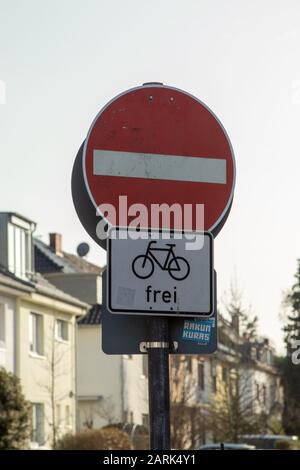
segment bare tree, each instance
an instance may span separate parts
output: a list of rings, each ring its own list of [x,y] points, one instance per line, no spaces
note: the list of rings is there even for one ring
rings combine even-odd
[[[207,410],[207,406],[199,401],[199,394],[198,385],[192,370],[193,360],[193,356],[171,356],[171,372],[170,376],[171,392],[171,432],[172,448],[179,449],[191,449],[196,447],[199,443],[203,441],[206,430]],[[194,360],[195,364],[199,361]]]
[[[243,306],[242,297],[236,286],[232,284],[229,300],[226,307],[226,313],[231,323],[220,330],[220,337],[230,352],[226,361],[225,357],[226,377],[218,381],[218,389],[211,399],[210,414],[210,426],[215,442],[238,442],[240,437],[244,434],[260,433],[266,426],[264,393],[259,384],[254,383],[253,365],[251,355],[251,346],[257,340],[257,317],[252,313],[251,308],[245,309]]]
[[[71,346],[66,342],[62,344],[57,340],[56,331],[56,319],[54,316],[51,320],[51,325],[49,331],[46,335],[44,344],[45,358],[44,366],[47,372],[46,376],[47,380],[44,382],[39,381],[37,382],[40,388],[45,392],[50,409],[50,416],[45,412],[45,419],[50,429],[49,435],[45,436],[45,442],[50,441],[52,449],[55,449],[58,440],[60,436],[59,434],[61,422],[57,412],[57,406],[60,406],[60,402],[69,396],[71,390],[66,390],[66,387],[59,387],[59,382],[70,373],[72,361],[67,359],[69,358],[71,353]]]
[[[91,404],[87,409],[83,410],[84,418],[83,425],[89,429],[93,429],[94,425],[95,417],[99,417],[105,421],[105,425],[110,425],[115,424],[117,420],[116,421],[115,405],[111,396],[101,397],[96,401]]]
[[[115,405],[111,396],[109,396],[101,399],[97,411],[97,415],[106,421],[107,424],[110,425],[116,422],[116,420]]]
[[[88,429],[93,429],[94,427],[94,417],[95,415],[93,410],[93,406],[91,406],[87,409],[85,409],[81,411],[84,416],[83,422],[82,422],[84,427]]]
[[[228,377],[227,382],[218,382],[218,390],[212,398],[209,414],[209,427],[211,430],[213,438],[215,442],[239,442],[240,436],[248,434],[260,433],[262,424],[260,413],[262,402],[260,395],[256,395],[253,391],[253,386],[251,372],[244,369],[239,362],[237,362],[229,368]]]

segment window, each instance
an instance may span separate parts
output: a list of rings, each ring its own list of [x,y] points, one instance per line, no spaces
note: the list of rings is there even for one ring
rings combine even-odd
[[[228,368],[226,366],[222,366],[222,380],[226,385],[228,382]]]
[[[270,391],[269,393],[271,406],[273,405],[276,400],[277,396],[276,398],[276,382],[273,382],[270,386]]]
[[[60,319],[57,319],[56,322],[56,337],[61,340],[68,341],[68,322]]]
[[[70,406],[68,405],[66,405],[65,410],[65,423],[67,427],[69,427],[71,423],[70,418]]]
[[[29,337],[30,351],[39,355],[43,355],[43,319],[42,315],[37,314],[33,313],[30,313],[29,318]]]
[[[8,227],[8,269],[17,276],[24,278],[28,273],[32,271],[32,256],[31,235],[30,231],[13,224],[9,222]]]
[[[142,416],[142,425],[146,428],[148,429],[149,427],[149,415],[145,413],[143,413]]]
[[[266,360],[267,364],[272,365],[273,365],[273,355],[271,351],[269,350],[267,350],[266,353]]]
[[[127,422],[129,417],[129,415],[128,410],[124,409],[122,414],[123,422]]]
[[[149,355],[145,354],[143,355],[142,356],[142,374],[146,377],[148,377],[148,356]]]
[[[0,349],[4,349],[5,347],[5,308],[3,304],[0,304]]]
[[[250,350],[250,355],[252,360],[256,360],[257,358],[257,352],[256,348],[252,346]]]
[[[262,390],[262,395],[263,405],[266,406],[267,398],[267,390],[266,385],[263,385]]]
[[[60,404],[56,404],[56,425],[59,426],[60,426],[61,422],[61,406]]]
[[[212,390],[215,394],[217,391],[217,372],[216,367],[213,363],[211,366],[211,376],[212,386]]]
[[[204,363],[198,363],[198,388],[203,391],[205,388],[205,382],[204,367]]]
[[[215,375],[212,379],[212,388],[214,393],[218,392],[217,391],[217,378]]]
[[[260,398],[260,387],[258,383],[255,384],[256,388],[256,398],[259,402]]]
[[[187,371],[190,373],[192,373],[193,364],[192,357],[188,357],[186,358],[187,364],[186,362]]]
[[[38,403],[34,403],[33,405],[32,403],[32,429],[31,438],[32,442],[39,443],[37,444],[42,445],[44,442],[44,413],[43,404]]]

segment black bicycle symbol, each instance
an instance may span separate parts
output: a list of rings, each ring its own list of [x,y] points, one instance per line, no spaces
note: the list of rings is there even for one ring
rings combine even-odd
[[[141,279],[147,279],[154,273],[155,263],[163,270],[168,272],[171,277],[176,280],[182,280],[186,279],[190,272],[190,267],[187,261],[182,257],[175,255],[174,250],[175,244],[165,244],[170,248],[155,248],[151,247],[158,242],[156,241],[150,241],[145,254],[137,256],[132,263],[132,270],[137,277]],[[167,254],[163,265],[155,256],[154,252],[166,252]]]

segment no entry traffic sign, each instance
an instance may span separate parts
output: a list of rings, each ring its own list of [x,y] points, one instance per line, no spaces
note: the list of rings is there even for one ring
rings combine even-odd
[[[79,215],[85,226],[92,224],[86,222],[87,217],[80,205],[80,198],[88,199],[94,212],[105,218],[110,225],[128,226],[136,216],[135,209],[137,204],[144,205],[149,214],[149,218],[142,220],[139,226],[159,228],[179,228],[176,217],[166,220],[150,217],[153,206],[167,205],[171,207],[178,206],[183,210],[188,206],[192,208],[192,218],[187,221],[188,229],[201,229],[212,232],[214,237],[221,228],[230,210],[233,197],[235,178],[235,164],[233,152],[229,139],[221,123],[209,108],[196,98],[185,92],[168,86],[150,84],[126,91],[109,102],[97,115],[88,133],[80,157],[82,176],[81,187],[78,195],[78,185],[73,185],[73,198]],[[196,227],[196,216],[195,211],[197,206],[202,205],[204,209],[203,227]],[[103,204],[110,205],[115,209],[114,217],[103,209]],[[93,222],[99,221],[95,214]],[[126,206],[122,203],[126,197]],[[123,198],[121,207],[120,196]]]

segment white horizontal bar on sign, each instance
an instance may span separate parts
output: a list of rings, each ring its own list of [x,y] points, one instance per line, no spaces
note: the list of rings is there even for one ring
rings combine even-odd
[[[93,150],[93,174],[95,175],[153,179],[170,180],[209,183],[226,184],[226,159],[212,157],[212,158],[181,156],[142,153],[100,150]]]

